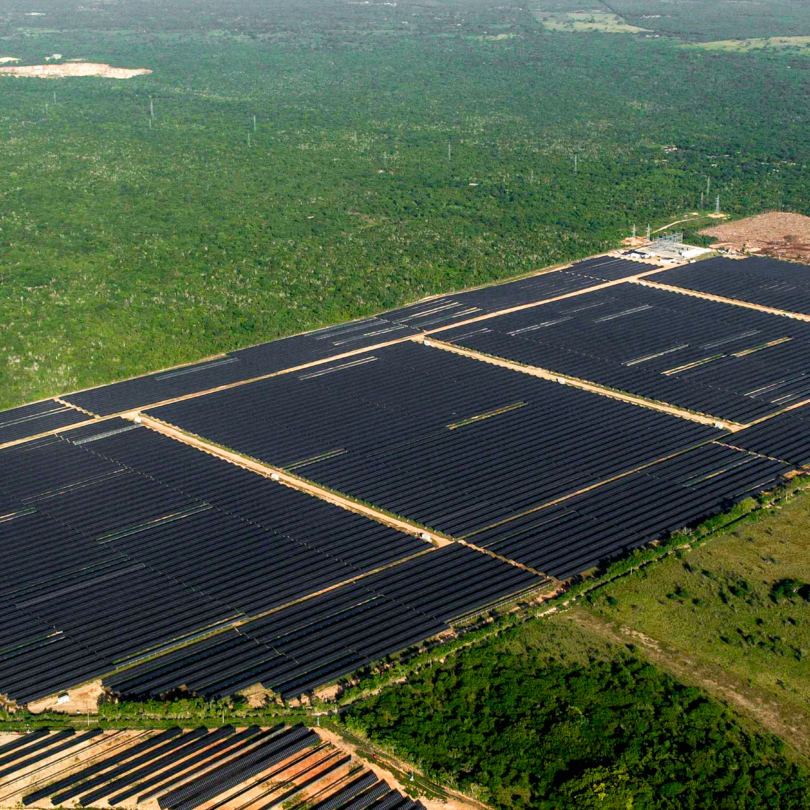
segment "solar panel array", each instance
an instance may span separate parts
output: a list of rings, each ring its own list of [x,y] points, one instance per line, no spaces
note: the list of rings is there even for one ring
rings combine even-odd
[[[452,295],[438,297],[384,313],[378,317],[386,320],[411,327],[419,331],[434,330],[454,323],[512,307],[524,305],[572,293],[596,285],[599,281],[568,270],[545,273],[516,281],[482,288]]]
[[[408,337],[418,331],[404,324],[393,323],[382,316],[347,323],[238,350],[230,355],[251,364],[263,374],[271,373],[298,366],[394,340]]]
[[[175,726],[162,732],[105,732],[98,728],[79,733],[70,730],[56,733],[40,732],[21,736],[0,747],[0,768],[0,800],[34,808],[60,806],[98,806],[102,801],[113,807],[158,807],[162,810],[191,810],[203,806],[235,806],[265,810],[283,806],[289,810],[424,810],[421,804],[406,798],[335,746],[323,742],[316,732],[303,726],[263,728],[256,726],[239,729],[227,724],[214,730],[201,727],[187,731]]]
[[[107,672],[147,650],[196,634],[202,629],[267,610],[432,548],[423,541],[276,483],[123,420],[102,423],[0,451],[0,490],[9,505],[0,524],[0,548],[10,574],[0,587],[0,691],[23,704]]]
[[[254,366],[236,357],[225,357],[186,366],[169,369],[164,371],[66,395],[62,398],[67,402],[99,416],[106,416],[137,408],[141,406],[207,390],[220,386],[260,376],[261,372]]]
[[[128,698],[160,697],[182,687],[195,694],[218,698],[257,683],[285,697],[302,694],[450,628],[449,623],[490,604],[537,587],[543,581],[531,573],[464,546],[453,544],[289,607],[187,647],[174,654],[153,659],[107,679],[104,685]]]
[[[804,265],[763,257],[751,257],[741,260],[735,260],[719,257],[672,269],[650,277],[651,281],[697,291],[786,311],[810,315],[810,270]]]
[[[727,438],[725,442],[731,445],[787,462],[797,467],[810,467],[810,405],[804,405],[738,432]]]
[[[151,415],[271,464],[290,466],[307,478],[453,536],[462,536],[556,498],[719,436],[716,429],[418,344],[410,343],[373,353],[363,364],[327,366],[317,374],[290,375],[155,409]]]
[[[52,399],[0,412],[0,446],[79,423],[88,421],[91,417],[74,408],[69,407]]]
[[[551,303],[440,333],[438,339],[480,352],[597,383],[607,387],[731,421],[746,423],[763,417],[810,396],[810,323],[634,284],[625,284]]]
[[[570,268],[570,272],[603,282],[612,281],[650,272],[656,269],[653,265],[613,256],[607,255],[584,260],[576,263]]]
[[[104,675],[106,687],[129,697],[162,696],[180,688],[209,697],[232,694],[257,683],[286,697],[310,691],[448,629],[454,621],[540,587],[550,575],[564,580],[609,558],[700,520],[775,483],[792,468],[810,463],[810,420],[800,408],[734,433],[408,340],[380,349],[379,344],[439,328],[438,339],[724,419],[748,424],[810,397],[810,323],[629,283],[587,290],[650,270],[650,266],[604,255],[563,270],[416,304],[378,316],[247,349],[219,359],[73,395],[70,402],[103,416],[375,346],[360,354],[150,409],[148,415],[476,547],[453,543],[443,548],[287,487],[126,420],[112,419],[80,425],[87,415],[53,401],[0,414],[0,435],[24,438],[72,423],[71,430],[0,450],[0,548],[11,574],[0,586],[0,692],[23,704]],[[560,296],[559,300],[447,330],[470,318]]]
[[[787,464],[763,458],[712,443],[570,498],[560,503],[530,513],[470,536],[469,542],[562,579],[568,578],[600,562],[702,520],[747,497],[773,487],[790,468]]]
[[[249,347],[209,361],[176,368],[67,395],[62,399],[94,414],[106,416],[276,372],[411,336],[425,330],[432,329],[490,312],[580,290],[598,283],[598,279],[579,273],[559,271],[452,295],[439,297],[384,313],[376,317],[359,320]],[[625,261],[629,275],[645,266]]]

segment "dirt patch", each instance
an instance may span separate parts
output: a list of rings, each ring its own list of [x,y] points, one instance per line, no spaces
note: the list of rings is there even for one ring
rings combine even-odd
[[[35,714],[45,711],[56,710],[72,715],[96,714],[101,697],[104,692],[103,684],[99,679],[59,694],[66,694],[70,700],[60,705],[57,694],[28,704],[28,710]]]
[[[20,60],[19,58],[11,57],[0,57],[0,65],[19,62]]]
[[[116,68],[106,64],[84,62],[78,63],[55,65],[14,66],[0,68],[0,75],[19,77],[32,77],[50,79],[92,76],[117,79],[128,79],[136,76],[150,74],[154,71],[147,69],[134,69]]]
[[[332,702],[340,695],[342,688],[338,683],[333,685],[324,687],[315,692],[315,696],[319,699],[325,702]]]
[[[810,217],[798,214],[773,212],[722,224],[702,230],[700,234],[714,237],[720,241],[713,247],[723,247],[738,251],[763,254],[783,259],[800,261],[810,263]]]

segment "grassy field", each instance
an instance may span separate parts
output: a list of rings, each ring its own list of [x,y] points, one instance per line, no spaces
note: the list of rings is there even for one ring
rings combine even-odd
[[[721,40],[697,43],[693,43],[688,47],[697,47],[706,50],[716,51],[747,52],[766,49],[783,50],[791,50],[803,54],[810,52],[810,36],[798,36],[794,37],[780,37],[758,38],[743,40],[738,39],[730,40]]]
[[[596,31],[604,33],[644,33],[647,29],[627,24],[623,19],[615,14],[601,10],[578,11],[554,13],[545,11],[541,8],[535,8],[534,12],[539,22],[546,28],[550,30],[575,32],[588,31]]]
[[[683,653],[733,675],[810,716],[810,498],[810,494],[802,493],[772,512],[742,522],[703,547],[643,569],[604,588],[594,600],[591,608],[597,615],[671,645]]]

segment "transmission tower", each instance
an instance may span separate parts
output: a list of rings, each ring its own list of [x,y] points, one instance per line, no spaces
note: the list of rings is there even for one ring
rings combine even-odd
[[[721,214],[720,213],[720,196],[718,193],[716,199],[715,214],[717,215]]]

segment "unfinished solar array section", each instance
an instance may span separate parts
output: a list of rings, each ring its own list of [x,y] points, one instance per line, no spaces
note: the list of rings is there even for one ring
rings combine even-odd
[[[437,334],[439,340],[489,355],[548,370],[713,417],[744,424],[770,415],[810,396],[810,323],[727,304],[633,284],[623,284],[555,303],[551,303]],[[673,270],[650,278],[661,281]]]
[[[97,806],[102,802],[114,807],[141,807],[153,810],[190,810],[204,806],[238,806],[246,810],[270,810],[274,808],[320,810],[421,810],[422,806],[402,796],[338,748],[323,742],[315,732],[302,726],[264,728],[256,726],[237,728],[227,725],[212,731],[203,727],[185,731],[176,726],[161,732],[105,732],[98,728],[82,732],[35,733],[16,738],[0,747],[0,762],[8,766],[0,772],[0,802],[34,808],[61,806]]]

